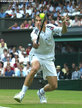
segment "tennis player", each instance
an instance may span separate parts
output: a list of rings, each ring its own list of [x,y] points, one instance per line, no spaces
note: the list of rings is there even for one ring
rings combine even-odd
[[[36,43],[37,39],[37,37],[41,28],[41,22],[42,24],[40,16],[36,16],[35,21],[35,27],[32,32],[31,34],[31,38],[33,43],[33,47],[30,52],[29,57],[30,57],[31,69],[30,73],[29,73],[25,79],[24,84],[21,91],[16,95],[15,94],[14,98],[17,102],[21,102],[24,97],[25,94],[32,82],[35,75],[38,71],[40,68],[43,72],[43,78],[47,80],[48,82],[48,84],[44,86],[44,87],[37,91],[37,94],[40,100],[40,103],[47,103],[47,100],[45,96],[45,92],[52,91],[56,89],[57,87],[57,76],[56,69],[54,63],[54,58],[55,52],[54,54],[55,45],[54,41],[53,34],[56,34],[60,36],[64,33],[68,32],[67,31],[65,18],[63,18],[62,25],[62,27],[58,27],[52,24],[47,24],[47,21],[44,22],[44,25],[42,31],[40,35],[39,43],[38,44]]]

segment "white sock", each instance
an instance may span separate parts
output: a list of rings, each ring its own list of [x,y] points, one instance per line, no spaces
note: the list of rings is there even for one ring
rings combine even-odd
[[[21,92],[23,92],[25,94],[28,88],[28,86],[23,85]]]
[[[41,88],[40,91],[41,94],[45,94],[44,88]]]

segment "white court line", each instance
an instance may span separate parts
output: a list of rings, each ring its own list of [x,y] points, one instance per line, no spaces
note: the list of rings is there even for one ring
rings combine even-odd
[[[11,107],[6,107],[0,106],[0,108],[9,108]]]

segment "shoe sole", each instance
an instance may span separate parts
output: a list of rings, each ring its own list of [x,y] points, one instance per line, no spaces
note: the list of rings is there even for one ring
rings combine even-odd
[[[20,99],[16,98],[14,98],[17,102],[21,103]]]
[[[47,104],[47,102],[39,102],[42,104]]]

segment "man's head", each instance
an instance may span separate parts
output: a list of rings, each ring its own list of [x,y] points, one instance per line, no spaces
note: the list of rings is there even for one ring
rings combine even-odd
[[[35,18],[35,26],[37,26],[39,28],[41,25],[41,21],[42,21],[39,15],[38,14]]]
[[[61,66],[59,64],[56,68],[57,72],[60,72],[61,68]]]
[[[1,13],[3,13],[3,9],[1,9]]]
[[[41,27],[43,19],[40,18],[40,15],[37,15],[35,18],[35,27],[36,25],[39,29]],[[44,25],[48,24],[47,23],[47,20],[45,20]]]
[[[18,24],[16,23],[15,22],[14,27],[18,27]]]

